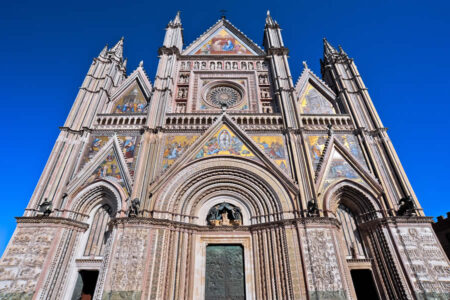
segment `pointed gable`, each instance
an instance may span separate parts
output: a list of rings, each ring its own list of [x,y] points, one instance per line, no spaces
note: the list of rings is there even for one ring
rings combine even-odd
[[[244,144],[240,138],[233,133],[228,126],[224,124],[220,128],[203,146],[200,150],[195,157],[196,159],[210,156],[219,155],[226,155],[239,156],[254,159],[255,157],[254,153],[248,149],[248,147]]]
[[[192,54],[197,55],[255,55],[256,53],[245,45],[241,40],[224,27],[221,27],[212,34],[206,41],[201,44],[194,50]]]
[[[114,104],[112,113],[140,113],[145,112],[147,105],[147,101],[140,87],[137,83],[132,84]]]
[[[318,90],[312,85],[309,83],[305,90],[299,99],[300,109],[300,113],[307,114],[335,114],[336,112],[334,107],[332,103]]]
[[[128,188],[125,182],[124,177],[124,170],[120,167],[118,161],[117,156],[113,149],[111,149],[104,160],[100,163],[89,178],[86,183],[89,183],[97,179],[104,179],[112,182],[117,183],[122,187],[127,194],[129,194]]]
[[[221,19],[204,33],[183,51],[183,55],[264,55],[265,53],[261,48],[234,26],[226,19]]]
[[[325,172],[322,189],[326,189],[330,184],[338,180],[343,179],[349,179],[353,180],[357,182],[364,182],[361,176],[349,162],[335,149],[334,150],[330,157],[330,161]]]

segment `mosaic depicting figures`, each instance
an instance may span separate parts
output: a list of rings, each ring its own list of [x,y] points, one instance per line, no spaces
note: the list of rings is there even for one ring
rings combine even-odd
[[[124,157],[125,161],[127,164],[129,170],[132,177],[134,176],[135,158],[136,157],[139,144],[139,137],[137,136],[118,136],[119,141]]]
[[[166,137],[165,146],[163,156],[163,166],[162,166],[164,170],[171,166],[175,161],[179,157],[185,152],[188,147],[194,143],[198,136],[189,136],[182,135],[178,136],[170,136]]]
[[[136,113],[145,112],[147,107],[147,102],[141,90],[136,83],[116,102],[113,113]]]
[[[307,140],[310,150],[310,152],[314,169],[317,169],[317,167],[320,161],[321,156],[322,156],[326,141],[327,141],[328,136],[324,135],[320,135],[322,136],[309,136],[308,135]]]
[[[349,150],[349,151],[361,165],[367,168],[367,165],[359,143],[358,142],[357,138],[353,135],[347,134],[343,134],[345,135],[336,135],[336,137],[341,144],[346,148]]]
[[[215,155],[232,155],[250,158],[254,158],[255,157],[253,153],[249,151],[249,150],[238,137],[233,134],[226,125],[223,125],[219,131],[206,143],[196,156],[196,158],[201,158],[210,156]]]
[[[252,138],[258,145],[262,149],[264,153],[274,160],[277,165],[284,171],[289,174],[289,169],[287,166],[287,160],[285,144],[282,136],[252,136]]]
[[[334,151],[331,158],[331,162],[326,173],[323,185],[323,190],[327,187],[333,182],[340,179],[350,179],[354,180],[358,182],[362,182],[363,181],[359,174],[355,170],[342,156],[340,153],[335,150]]]
[[[300,109],[301,113],[306,114],[336,114],[335,110],[332,104],[317,90],[313,86],[309,84],[306,89],[299,101],[300,103]]]
[[[120,170],[116,156],[112,149],[103,162],[97,167],[91,176],[87,181],[88,183],[93,181],[97,179],[103,179],[111,181],[120,184],[128,195],[128,190]]]
[[[216,33],[204,44],[194,54],[201,55],[250,55],[253,53],[247,49],[239,40],[234,37],[226,30],[222,28]]]
[[[89,145],[87,151],[87,152],[80,166],[80,169],[89,161],[93,158],[96,154],[108,141],[110,137],[106,136],[92,136],[90,139]]]

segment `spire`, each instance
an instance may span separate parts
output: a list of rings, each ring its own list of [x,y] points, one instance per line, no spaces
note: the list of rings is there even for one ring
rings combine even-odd
[[[105,57],[106,54],[108,49],[108,45],[106,44],[102,50],[99,55],[101,57]]]
[[[174,26],[178,26],[177,25],[181,26],[181,24],[180,11],[177,11],[177,13],[172,23]]]
[[[270,11],[268,10],[267,9],[266,25],[267,26],[274,26],[278,24],[273,20],[273,19],[270,14]]]
[[[122,37],[113,48],[111,48],[110,52],[114,53],[117,57],[122,58],[123,51],[123,47],[124,37]]]
[[[332,46],[330,44],[325,37],[324,39],[323,37],[324,51],[324,56],[327,56],[332,54],[336,54],[338,53],[336,49]]]

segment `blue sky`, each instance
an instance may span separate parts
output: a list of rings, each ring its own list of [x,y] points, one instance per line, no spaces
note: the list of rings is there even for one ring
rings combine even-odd
[[[319,61],[322,55],[322,38],[326,37],[336,47],[339,43],[355,61],[377,109],[397,151],[414,189],[427,215],[434,216],[445,214],[450,208],[446,189],[448,185],[450,161],[448,148],[450,144],[449,122],[450,98],[449,59],[450,5],[444,1],[310,1],[162,1],[61,1],[29,1],[1,1],[0,6],[1,59],[0,86],[2,107],[0,121],[3,131],[4,147],[0,147],[2,204],[0,212],[0,253],[2,253],[15,228],[15,216],[22,215],[46,162],[59,132],[58,127],[62,126],[93,57],[97,56],[105,44],[112,45],[125,36],[125,56],[129,58],[128,71],[132,71],[142,59],[145,68],[153,83],[157,64],[157,50],[162,44],[166,24],[180,9],[184,28],[185,44],[189,44],[220,18],[220,9],[227,9],[227,19],[261,46],[266,10],[270,9],[274,18],[281,24],[285,44],[290,50],[291,70],[295,81],[302,70],[301,63],[304,59],[315,73],[320,74]]]

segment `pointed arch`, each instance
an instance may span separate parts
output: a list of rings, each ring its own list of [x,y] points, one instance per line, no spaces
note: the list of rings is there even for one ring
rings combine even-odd
[[[378,193],[369,189],[369,188],[364,185],[348,179],[345,179],[338,181],[329,186],[324,194],[320,205],[323,210],[325,215],[331,217],[336,217],[336,212],[339,204],[343,204],[347,207],[357,216],[361,218],[366,219],[377,217],[381,217],[381,213],[382,205],[379,201]]]
[[[231,199],[242,211],[247,212],[249,222],[253,224],[276,221],[284,219],[294,218],[299,209],[292,193],[273,173],[254,162],[234,157],[209,157],[192,162],[174,176],[165,182],[152,198],[149,207],[154,217],[158,218],[204,225],[203,212],[207,210],[205,206],[210,207],[218,197]]]

